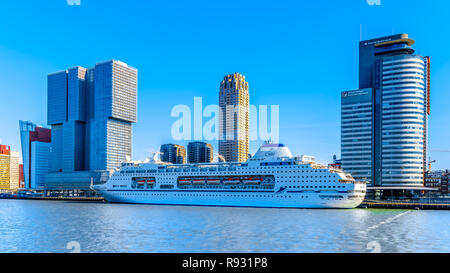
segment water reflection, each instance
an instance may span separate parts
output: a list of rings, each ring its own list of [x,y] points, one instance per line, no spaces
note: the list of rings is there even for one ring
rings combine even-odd
[[[370,246],[378,244],[382,252],[449,252],[449,230],[450,214],[446,211],[416,211],[392,210],[305,210],[237,208],[156,206],[140,205],[83,203],[38,201],[0,200],[0,252],[71,252],[66,247],[69,242],[79,242],[82,252],[370,252]]]

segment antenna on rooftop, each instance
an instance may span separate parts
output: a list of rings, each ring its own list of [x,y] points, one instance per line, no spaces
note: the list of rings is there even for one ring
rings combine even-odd
[[[360,41],[362,41],[362,24],[360,24]]]

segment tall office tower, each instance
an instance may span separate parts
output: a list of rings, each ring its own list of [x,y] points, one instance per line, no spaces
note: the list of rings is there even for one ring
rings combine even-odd
[[[185,164],[186,162],[186,149],[182,146],[174,144],[165,144],[160,147],[161,157],[161,161],[174,164]]]
[[[405,189],[423,186],[427,152],[427,122],[430,111],[430,58],[417,55],[412,47],[414,40],[410,39],[407,34],[401,34],[360,42],[359,90],[347,91],[342,93],[341,149],[343,169],[353,174],[356,179],[366,181],[373,187],[396,189]]]
[[[108,61],[96,64],[94,75],[94,93],[93,114],[91,118],[90,139],[90,170],[110,170],[120,166],[123,161],[132,156],[132,123],[137,122],[137,70],[119,61]]]
[[[249,88],[244,76],[238,73],[236,73],[225,76],[220,86],[219,103],[219,154],[228,162],[243,162],[248,159],[249,149]]]
[[[35,189],[44,187],[45,175],[50,172],[51,166],[51,130],[49,129],[40,127],[29,121],[19,121],[21,140],[22,157],[24,174],[24,187],[28,189]]]
[[[188,155],[188,162],[191,163],[209,163],[213,161],[213,148],[211,144],[208,144],[204,142],[200,142],[199,141],[195,142],[190,142],[188,145],[187,151]]]
[[[85,161],[85,154],[86,124],[87,121],[86,112],[85,74],[87,69],[80,67],[75,67],[67,70],[54,73],[48,75],[48,124],[51,125],[52,133],[52,159],[51,172],[68,172],[83,171],[88,170]]]
[[[0,145],[0,190],[11,190],[18,189],[20,185],[19,182],[19,152],[11,151],[10,146],[4,145]]]
[[[127,157],[132,155],[132,125],[137,119],[137,70],[120,61],[112,60],[95,64],[94,68],[87,69],[82,67],[76,67],[48,75],[48,123],[52,128],[52,172],[67,172],[111,170],[119,166]]]

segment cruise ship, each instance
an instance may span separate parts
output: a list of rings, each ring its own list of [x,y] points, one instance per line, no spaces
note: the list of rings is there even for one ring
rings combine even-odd
[[[108,201],[114,203],[128,203],[170,205],[212,206],[255,207],[287,208],[350,209],[359,206],[365,197],[366,189],[366,184],[355,180],[351,175],[341,170],[321,165],[316,163],[314,157],[306,156],[293,157],[288,147],[281,144],[264,143],[256,154],[246,162],[240,163],[231,163],[227,162],[190,164],[172,164],[159,161],[156,154],[153,159],[146,162],[123,162],[121,168],[114,172],[106,183],[92,187]]]

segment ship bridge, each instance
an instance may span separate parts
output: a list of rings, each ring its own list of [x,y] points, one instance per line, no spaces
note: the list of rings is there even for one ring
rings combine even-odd
[[[273,160],[277,160],[285,158],[285,159],[289,159],[293,158],[293,157],[289,149],[289,148],[282,144],[263,144],[256,153],[250,160],[251,161],[262,161]]]

